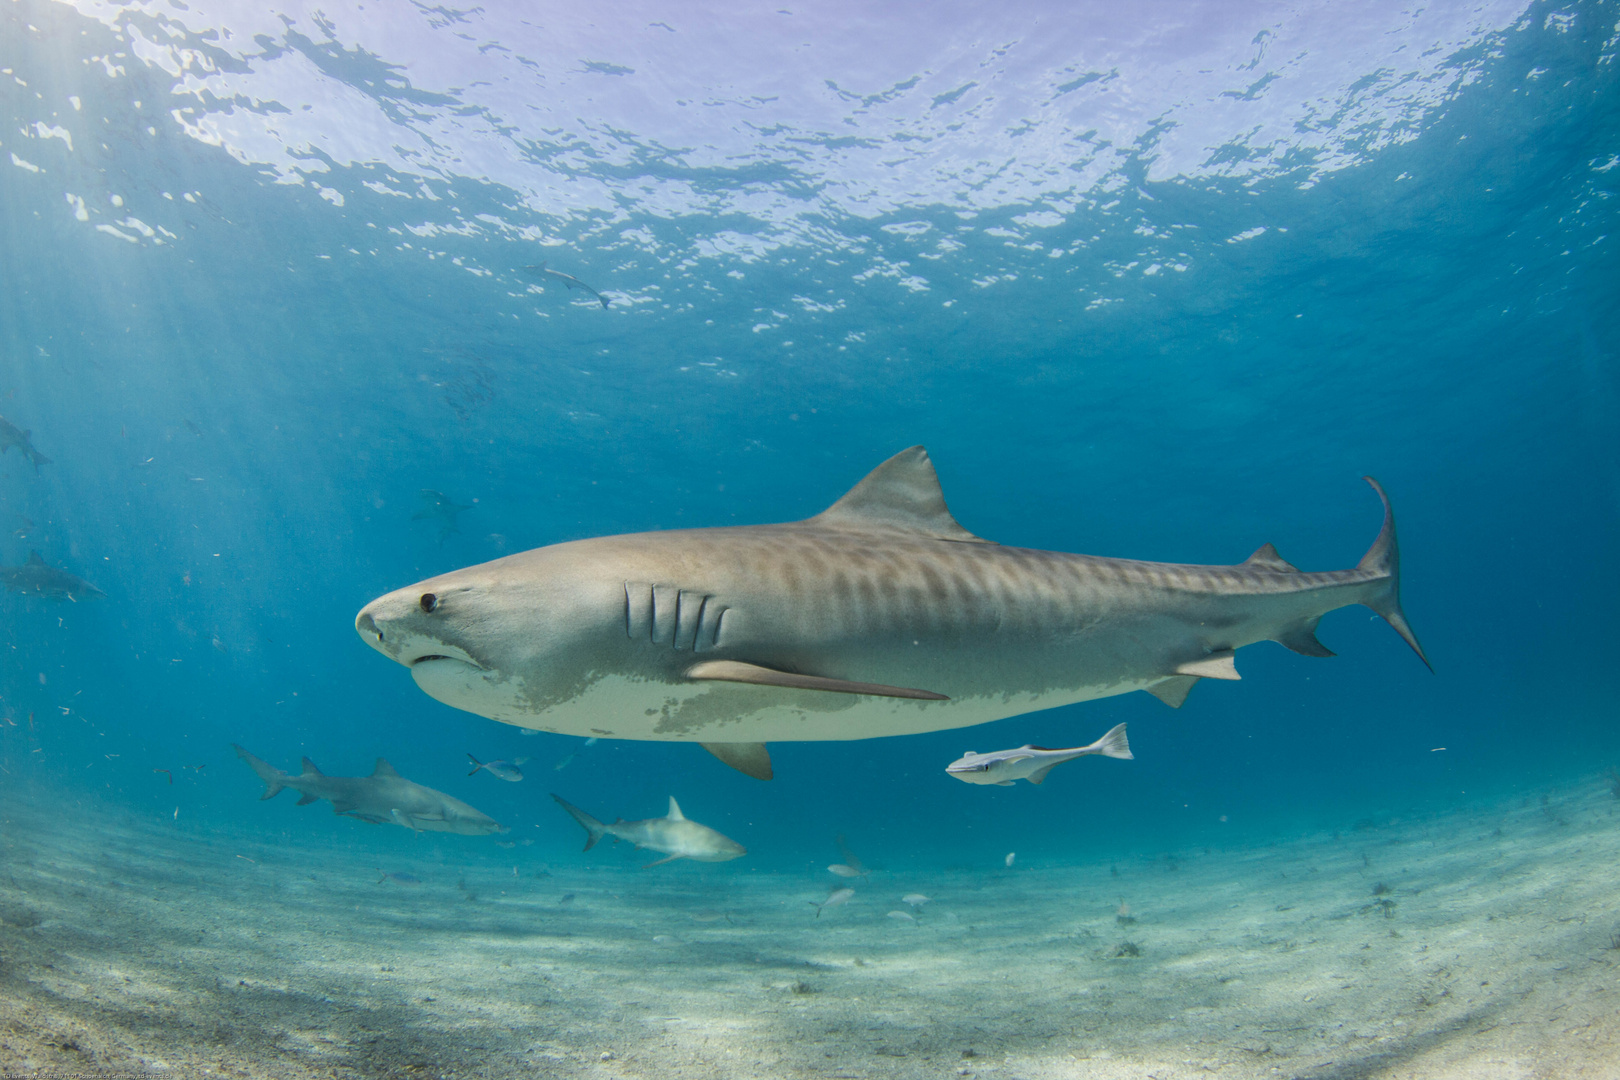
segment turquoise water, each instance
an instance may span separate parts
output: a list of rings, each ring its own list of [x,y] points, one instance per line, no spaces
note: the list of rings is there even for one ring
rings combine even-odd
[[[580,862],[578,830],[546,796],[552,790],[606,817],[655,817],[674,793],[690,815],[747,844],[754,867],[832,862],[839,832],[879,862],[1060,864],[1346,825],[1373,814],[1453,805],[1595,774],[1620,758],[1612,697],[1620,472],[1615,5],[1157,5],[1126,16],[1100,6],[822,8],[324,8],[23,2],[0,10],[0,245],[0,409],[51,462],[0,458],[4,563],[35,550],[108,594],[79,603],[5,594],[0,783],[31,798],[90,797],[143,816],[200,819],[401,851],[411,838],[280,801],[263,805],[231,741],[286,769],[306,754],[332,774],[367,773],[376,755],[523,831],[537,861]],[[792,520],[817,513],[893,452],[927,445],[956,518],[979,535],[1023,546],[1176,562],[1235,563],[1266,541],[1304,570],[1353,567],[1379,528],[1365,473],[1389,489],[1402,528],[1404,604],[1436,673],[1359,607],[1328,616],[1319,634],[1339,658],[1315,661],[1264,643],[1240,654],[1242,682],[1200,686],[1179,713],[1140,693],[940,734],[850,743],[778,744],[769,785],[733,773],[693,746],[535,736],[435,703],[354,635],[354,613],[375,596],[437,573],[562,540],[628,531]],[[1045,787],[968,788],[942,772],[963,750],[1087,743],[1124,720],[1137,760],[1068,764]],[[532,758],[523,784],[464,776],[466,755]],[[467,505],[453,534],[415,515],[424,488]],[[542,261],[599,289],[610,304],[523,270]],[[509,856],[458,838],[469,865]]]

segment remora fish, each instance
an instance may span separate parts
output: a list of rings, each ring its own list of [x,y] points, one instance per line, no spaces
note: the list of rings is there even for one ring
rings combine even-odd
[[[746,855],[744,847],[714,830],[685,818],[673,795],[669,800],[669,811],[667,817],[634,821],[617,820],[611,824],[604,823],[554,794],[553,798],[588,832],[584,850],[589,851],[605,835],[631,842],[639,849],[648,849],[665,854],[665,858],[646,864],[646,869],[684,858],[707,862],[723,862]]]
[[[604,309],[608,309],[610,305],[609,299],[592,287],[575,277],[563,272],[547,268],[546,262],[524,267],[532,276],[548,276],[562,281],[568,289],[578,288],[590,293],[598,299]]]
[[[600,537],[551,545],[429,579],[374,600],[357,615],[356,629],[373,648],[410,669],[419,687],[442,702],[514,725],[583,736],[699,742],[723,761],[762,780],[772,775],[766,741],[863,739],[957,728],[1075,702],[1144,689],[1177,708],[1200,678],[1235,680],[1234,650],[1268,638],[1311,657],[1332,655],[1313,634],[1325,612],[1359,602],[1384,617],[1422,658],[1399,602],[1399,564],[1394,521],[1382,489],[1368,477],[1385,506],[1383,528],[1356,568],[1328,573],[1300,573],[1267,544],[1238,566],[1199,566],[1144,562],[1006,547],[970,534],[950,516],[928,454],[919,445],[887,460],[828,510],[803,522]]]
[[[13,591],[57,599],[63,598],[76,602],[83,597],[102,597],[106,594],[90,583],[66,571],[47,565],[37,550],[31,550],[27,562],[20,566],[0,566],[0,584]]]
[[[303,772],[296,775],[284,773],[232,743],[237,755],[249,764],[267,787],[261,799],[271,798],[287,787],[300,792],[299,806],[323,799],[331,801],[335,813],[375,824],[391,822],[419,831],[436,831],[470,835],[483,835],[506,831],[502,825],[462,801],[401,777],[386,760],[378,757],[373,774],[368,777],[328,777],[307,757],[302,759]]]
[[[1011,786],[1016,779],[1026,779],[1033,784],[1040,785],[1054,766],[1083,756],[1096,754],[1126,760],[1133,759],[1126,736],[1126,724],[1121,722],[1093,743],[1086,746],[1066,749],[1049,749],[1026,744],[1021,748],[981,754],[971,751],[945,768],[949,775],[972,784]]]
[[[5,453],[13,446],[17,447],[24,458],[30,460],[38,473],[41,465],[51,463],[51,459],[45,457],[34,448],[31,442],[31,430],[22,430],[4,418],[0,416],[0,453]]]

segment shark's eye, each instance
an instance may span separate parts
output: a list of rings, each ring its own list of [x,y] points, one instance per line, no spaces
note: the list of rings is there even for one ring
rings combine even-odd
[[[419,605],[425,613],[431,613],[435,611],[438,605],[438,599],[436,595],[432,593],[423,593],[419,600]]]

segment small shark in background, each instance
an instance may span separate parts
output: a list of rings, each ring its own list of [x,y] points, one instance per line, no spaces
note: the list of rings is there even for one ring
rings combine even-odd
[[[646,869],[684,858],[707,862],[724,862],[747,854],[744,847],[714,830],[685,818],[674,797],[670,796],[668,816],[662,818],[633,821],[617,820],[611,824],[604,823],[554,794],[553,798],[586,830],[588,838],[583,850],[588,851],[605,835],[631,842],[639,849],[648,849],[665,854],[665,858],[646,864]]]
[[[461,512],[472,508],[471,504],[455,504],[446,494],[430,489],[420,489],[421,506],[412,516],[412,520],[437,520],[440,526],[438,541],[441,545],[450,535],[459,533],[457,515]]]
[[[328,777],[307,756],[302,759],[303,772],[296,775],[284,773],[233,743],[237,755],[249,764],[267,787],[261,799],[269,799],[288,787],[301,793],[300,806],[325,798],[332,802],[334,813],[377,824],[390,822],[416,830],[478,835],[503,832],[507,829],[475,808],[448,795],[403,778],[385,759],[378,758],[371,777]]]
[[[557,762],[554,767],[554,771],[560,771],[572,763],[580,751],[576,749]],[[580,750],[586,749],[596,744],[598,740],[595,736],[586,739]],[[523,734],[539,734],[531,729],[520,729]]]
[[[480,771],[486,771],[500,779],[511,782],[518,782],[524,780],[524,775],[519,767],[531,759],[527,757],[517,758],[511,761],[501,760],[482,762],[468,752],[468,757],[475,766],[467,775],[471,776]]]
[[[3,417],[0,417],[0,453],[4,453],[14,446],[19,449],[23,457],[31,461],[38,473],[41,465],[51,463],[51,459],[45,457],[36,450],[31,442],[31,430],[20,429]]]
[[[15,592],[77,602],[81,598],[106,596],[103,591],[86,581],[66,571],[47,565],[37,550],[31,550],[27,562],[20,566],[0,566],[0,584]]]
[[[547,268],[546,262],[535,265],[525,266],[525,270],[535,277],[546,276],[562,281],[568,289],[578,288],[590,293],[598,299],[604,309],[610,308],[610,300],[595,289],[574,276],[558,271]]]
[[[1066,749],[1049,749],[1026,744],[1020,748],[982,754],[970,751],[946,768],[947,774],[971,784],[1011,786],[1016,779],[1026,779],[1033,784],[1040,785],[1055,765],[1084,756],[1096,754],[1126,760],[1134,759],[1126,737],[1126,724],[1121,722],[1093,743],[1086,746]]]

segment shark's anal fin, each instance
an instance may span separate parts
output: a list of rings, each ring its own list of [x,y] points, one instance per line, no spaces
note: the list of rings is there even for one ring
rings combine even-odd
[[[1197,676],[1173,676],[1144,689],[1172,708],[1180,708],[1197,681]]]
[[[1235,667],[1233,649],[1225,649],[1212,652],[1202,658],[1182,663],[1175,668],[1175,674],[1226,680],[1237,680],[1241,678]]]
[[[753,778],[760,780],[771,780],[774,774],[768,750],[764,743],[738,743],[702,742],[701,746],[725,764]]]
[[[715,660],[696,664],[686,671],[686,677],[695,680],[711,680],[842,693],[937,701],[949,700],[948,696],[924,690],[790,673],[744,662]]]
[[[1279,632],[1273,639],[1296,653],[1314,657],[1332,657],[1336,655],[1316,638],[1314,631],[1320,616],[1292,624]]]
[[[303,806],[318,801],[318,796],[310,793],[303,793],[295,805]]]

